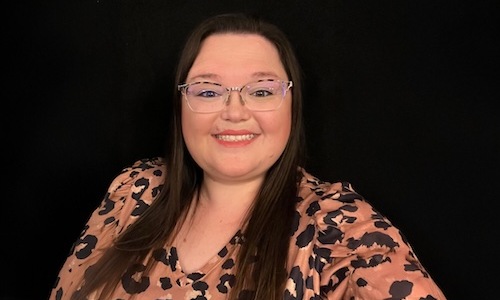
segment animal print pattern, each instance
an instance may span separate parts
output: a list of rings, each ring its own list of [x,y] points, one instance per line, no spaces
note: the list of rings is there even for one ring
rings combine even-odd
[[[397,228],[358,194],[348,182],[329,183],[320,180],[302,169],[303,177],[301,181],[293,226],[294,233],[289,245],[288,267],[289,275],[283,300],[301,299],[446,299],[442,292],[420,263],[411,247]],[[60,272],[50,296],[52,300],[69,299],[71,294],[79,288],[79,283],[86,269],[94,264],[103,250],[147,209],[160,191],[166,171],[163,158],[153,158],[138,161],[123,170],[112,182],[101,204],[92,214],[78,239],[74,244]],[[158,263],[148,277],[139,276],[146,266],[139,264],[130,266],[121,279],[121,285],[117,287],[112,299],[128,299],[135,293],[134,300],[151,299],[172,300],[208,300],[225,299],[235,281],[235,258],[244,239],[240,230],[218,254],[197,272],[186,274],[181,269],[175,247],[167,246],[150,253]],[[89,299],[99,299],[94,296]]]

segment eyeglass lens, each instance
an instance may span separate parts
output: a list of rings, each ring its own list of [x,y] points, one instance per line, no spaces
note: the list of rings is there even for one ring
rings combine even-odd
[[[251,110],[258,111],[276,110],[280,106],[289,85],[289,83],[276,80],[266,80],[247,84],[241,88],[227,88],[215,83],[209,82],[199,82],[188,85],[185,91],[186,98],[191,109],[196,112],[214,112],[222,110],[229,95],[233,91],[238,91],[245,102],[246,107]]]

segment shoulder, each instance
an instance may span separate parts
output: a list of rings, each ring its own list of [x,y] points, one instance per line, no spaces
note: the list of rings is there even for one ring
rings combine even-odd
[[[139,201],[148,206],[153,200],[159,193],[162,188],[166,174],[166,168],[164,159],[160,157],[155,157],[153,158],[146,158],[138,160],[122,169],[122,170],[113,180],[108,189],[107,197],[116,200],[132,200],[133,203]]]
[[[69,295],[80,286],[76,285],[81,281],[86,270],[98,260],[104,250],[112,246],[117,237],[145,211],[157,196],[162,187],[165,174],[165,164],[163,158],[152,158],[138,160],[125,167],[114,177],[98,207],[91,214],[79,237],[75,242],[67,259],[60,271],[57,286],[53,289],[53,293],[59,293],[64,290],[65,294]]]
[[[342,181],[332,182],[324,181],[314,176],[302,169],[303,176],[299,188],[298,210],[304,209],[308,210],[307,214],[323,212],[340,210],[357,211],[362,208],[368,209],[372,209],[371,205],[366,200],[363,196],[356,192],[356,191],[350,182],[346,181]],[[364,213],[360,212],[361,213],[360,217],[364,216]]]
[[[138,160],[127,166],[123,168],[114,181],[117,181],[122,183],[136,181],[142,178],[149,178],[152,180],[158,179],[163,180],[166,171],[165,160],[160,157],[154,157],[152,158],[146,158]]]
[[[366,248],[357,246],[377,240],[378,245],[384,244],[386,250],[391,251],[402,242],[399,230],[393,226],[389,220],[375,209],[367,200],[354,189],[351,183],[344,181],[330,183],[319,179],[303,170],[304,175],[301,181],[297,209],[298,220],[296,230],[297,235],[302,230],[309,230],[311,239],[317,246],[331,248],[335,245],[350,248],[349,252],[353,253]]]
[[[113,179],[108,189],[108,194],[113,194],[123,192],[136,192],[147,189],[152,190],[156,193],[161,189],[166,173],[166,168],[164,159],[160,157],[155,157],[153,158],[147,158],[138,160],[123,168],[119,174]]]
[[[321,289],[328,297],[337,298],[342,294],[344,298],[369,299],[445,299],[440,289],[433,281],[418,259],[409,243],[397,227],[393,226],[389,220],[375,209],[371,204],[355,191],[349,182],[339,182],[331,183],[320,180],[304,171],[300,187],[295,228],[291,242],[289,263],[293,272],[309,274],[321,284]],[[300,282],[300,276],[295,275],[294,282]]]
[[[163,158],[156,157],[137,160],[122,169],[112,180],[99,206],[92,214],[88,225],[98,227],[115,227],[116,234],[120,233],[121,231],[136,220],[136,218],[146,211],[159,194],[162,188],[166,174],[166,169],[165,162]]]

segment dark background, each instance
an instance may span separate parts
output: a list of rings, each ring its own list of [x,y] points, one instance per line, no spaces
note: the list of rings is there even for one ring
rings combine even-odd
[[[69,250],[91,212],[98,204],[112,178],[125,166],[140,158],[162,155],[176,59],[186,33],[205,16],[235,10],[258,12],[280,26],[292,40],[303,66],[305,78],[305,113],[310,157],[307,170],[326,181],[347,180],[406,235],[422,262],[449,299],[493,299],[497,286],[498,236],[497,197],[500,129],[497,110],[499,81],[498,12],[496,1],[253,1],[230,1],[91,0],[85,1],[13,1],[3,12],[9,20],[4,27],[3,83],[6,94],[2,101],[4,154],[1,241],[2,249],[0,299],[46,299]]]

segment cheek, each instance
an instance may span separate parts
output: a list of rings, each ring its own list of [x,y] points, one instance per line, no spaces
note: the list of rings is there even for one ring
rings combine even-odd
[[[285,145],[288,141],[291,131],[291,117],[286,118],[282,119],[282,123],[278,125],[279,127],[279,134]]]
[[[196,138],[195,137],[196,133],[200,131],[200,126],[202,125],[199,125],[200,121],[188,108],[183,106],[181,117],[182,131],[182,132],[184,139],[184,140],[188,143]]]
[[[184,139],[186,139],[186,135],[189,135],[189,130],[190,126],[189,125],[191,122],[191,117],[189,113],[188,113],[183,105],[181,116],[182,133],[184,137]]]
[[[259,121],[264,131],[269,133],[271,138],[273,139],[273,143],[278,144],[286,144],[290,135],[291,129],[291,113],[290,110],[281,111],[277,114],[271,116],[266,116],[265,120],[263,119]]]
[[[206,114],[200,114],[194,113],[188,108],[183,106],[181,117],[182,131],[183,136],[186,143],[195,143],[200,141],[200,137],[205,136],[209,133],[212,127],[216,115]]]
[[[283,111],[280,111],[279,117],[275,119],[280,123],[276,125],[280,128],[281,134],[285,135],[287,139],[290,134],[291,130],[292,117],[291,98],[286,100],[290,100],[286,102],[287,105],[283,107]]]

